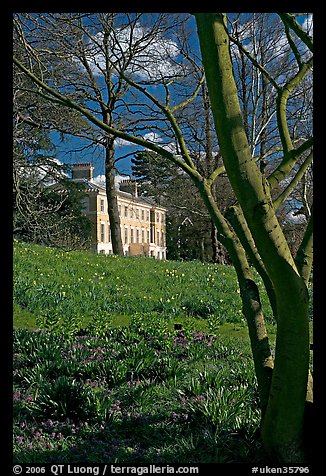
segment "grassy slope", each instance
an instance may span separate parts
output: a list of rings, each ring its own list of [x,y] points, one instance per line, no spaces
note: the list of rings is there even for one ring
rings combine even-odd
[[[106,321],[108,327],[128,326],[133,318],[137,318],[138,324],[142,315],[144,326],[147,320],[164,320],[168,328],[172,329],[175,322],[181,323],[186,329],[201,331],[238,338],[248,338],[247,328],[241,310],[241,301],[234,268],[230,266],[218,266],[206,263],[194,262],[157,261],[149,258],[139,258],[106,256],[83,252],[65,252],[44,247],[16,242],[14,246],[14,328],[36,329],[43,326],[45,320],[66,326],[70,323],[75,327],[83,327],[92,322]],[[259,277],[257,281],[261,288],[261,296],[271,341],[275,341],[275,329],[271,317],[271,310]]]
[[[50,322],[58,324],[83,327],[92,322],[106,320],[111,326],[128,325],[131,318],[137,316],[138,321],[142,315],[145,323],[146,318],[163,320],[170,329],[174,322],[182,323],[183,327],[213,333],[218,330],[236,335],[247,336],[246,329],[241,310],[241,301],[234,269],[228,266],[221,267],[197,262],[162,262],[147,258],[120,258],[109,256],[101,256],[83,252],[64,252],[40,246],[16,243],[14,257],[14,327],[36,328]],[[267,315],[271,314],[264,292],[262,296]]]

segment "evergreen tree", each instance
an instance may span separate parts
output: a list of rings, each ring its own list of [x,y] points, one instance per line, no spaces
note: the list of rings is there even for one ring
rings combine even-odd
[[[176,259],[189,260],[196,259],[204,261],[212,260],[211,221],[197,189],[188,176],[182,171],[153,151],[143,150],[137,152],[131,160],[133,175],[141,185],[139,194],[146,197],[152,197],[157,204],[167,208],[167,259]]]
[[[146,150],[138,151],[131,160],[133,175],[141,186],[140,193],[144,196],[154,197],[157,204],[165,206],[168,202],[168,194],[174,181],[178,179],[178,173],[173,164],[164,160],[160,155],[154,152]]]

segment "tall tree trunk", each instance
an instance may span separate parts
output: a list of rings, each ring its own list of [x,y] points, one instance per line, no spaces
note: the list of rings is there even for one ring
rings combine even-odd
[[[205,240],[204,235],[202,238],[201,236],[200,243],[200,258],[202,262],[205,262]]]
[[[262,436],[265,448],[273,457],[283,462],[296,463],[305,461],[303,446],[303,426],[309,364],[308,294],[306,286],[296,267],[275,213],[267,180],[260,172],[251,154],[244,127],[233,73],[226,17],[224,13],[197,13],[196,18],[203,61],[216,130],[225,167],[232,186],[235,192],[263,263],[272,283],[275,294],[278,321],[274,367],[267,406],[262,423]]]
[[[267,129],[268,128],[264,127],[268,118],[268,114],[267,93],[267,81],[266,77],[262,74],[262,102],[261,121],[260,126],[261,130],[260,139],[260,157],[263,161],[266,152],[267,138]],[[264,50],[262,47],[261,52],[261,62],[264,67]]]
[[[213,220],[211,220],[211,233],[212,255],[212,262],[216,264],[226,264],[226,258],[225,253],[226,251],[218,239],[218,232]]]
[[[213,150],[213,144],[212,131],[211,110],[208,92],[206,83],[204,82],[202,86],[202,90],[204,111],[205,125],[204,129],[205,133],[205,151],[206,171],[206,175],[208,178],[214,169]],[[217,230],[212,219],[211,224],[211,232],[212,258],[212,263],[220,263],[219,243],[217,237]],[[215,184],[212,184],[212,190],[216,191],[215,190]]]
[[[211,221],[211,233],[212,253],[212,262],[217,264],[223,264],[221,263],[220,263],[219,254],[218,242],[217,237],[217,230],[213,221],[212,219]]]
[[[105,150],[105,165],[106,187],[106,191],[108,206],[108,211],[110,224],[113,253],[116,255],[123,256],[123,246],[122,242],[120,220],[117,197],[117,193],[115,188],[114,161],[114,137],[108,137]]]
[[[123,247],[121,233],[121,228],[116,189],[115,190],[114,169],[114,141],[115,137],[108,134],[106,138],[105,161],[106,190],[108,205],[108,211],[110,223],[113,254],[123,256]],[[109,29],[113,27],[115,20],[115,13],[113,16],[109,15],[106,19],[107,25],[107,30],[104,31],[103,40],[103,45],[105,53],[105,80],[108,100],[105,106],[101,99],[101,107],[103,122],[109,126],[113,124],[112,114],[114,110],[116,101],[116,95],[114,91],[114,86],[112,81],[113,71],[112,65],[110,63],[111,52],[109,38]],[[101,98],[101,94],[98,90],[98,96]]]

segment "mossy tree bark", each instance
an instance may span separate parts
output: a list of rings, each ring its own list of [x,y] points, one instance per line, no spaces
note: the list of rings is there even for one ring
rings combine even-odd
[[[205,72],[220,149],[226,170],[267,273],[272,283],[275,294],[278,322],[274,368],[266,412],[262,424],[262,436],[266,448],[271,455],[285,462],[294,462],[303,461],[304,457],[302,445],[304,411],[307,387],[309,360],[308,296],[306,285],[303,278],[299,274],[276,216],[270,193],[270,187],[265,177],[259,170],[251,154],[242,119],[235,80],[233,74],[226,20],[226,15],[221,13],[200,13],[195,14]],[[278,121],[281,128],[286,127]]]
[[[260,275],[264,283],[265,288],[268,295],[273,314],[274,319],[277,320],[277,309],[274,289],[271,281],[258,252],[256,246],[241,209],[238,205],[233,205],[227,210],[226,215],[243,246],[249,258]]]

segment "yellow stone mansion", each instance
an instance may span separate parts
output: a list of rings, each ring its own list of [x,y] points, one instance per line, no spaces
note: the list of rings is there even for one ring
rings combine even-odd
[[[136,181],[131,180],[122,180],[117,191],[122,241],[125,255],[136,256],[149,256],[161,259],[166,259],[166,208],[156,205],[149,199],[142,197],[138,197]],[[91,163],[80,163],[72,166],[72,180],[85,183],[85,197],[83,201],[83,210],[94,225],[91,249],[99,253],[112,254],[112,248],[110,227],[105,186],[94,182],[93,172],[94,168]]]

